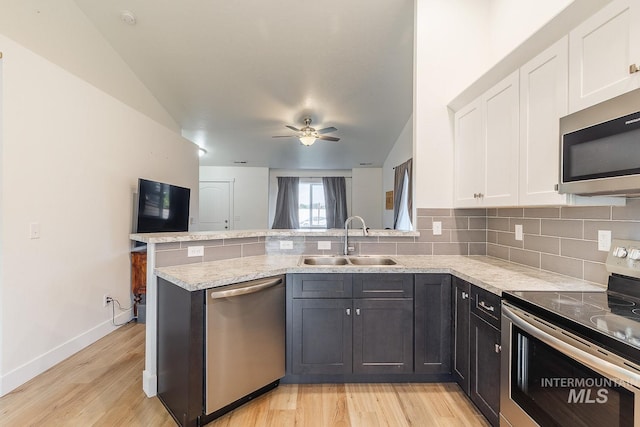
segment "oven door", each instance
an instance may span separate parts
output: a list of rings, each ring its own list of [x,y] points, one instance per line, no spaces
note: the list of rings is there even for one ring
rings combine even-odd
[[[502,327],[501,426],[583,426],[640,427],[640,371],[632,371],[627,361],[507,303],[503,303]]]

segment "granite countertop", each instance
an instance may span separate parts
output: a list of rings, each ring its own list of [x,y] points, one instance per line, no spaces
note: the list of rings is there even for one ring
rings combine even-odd
[[[484,256],[448,256],[444,255],[434,256],[390,256],[399,263],[393,266],[319,266],[299,265],[300,256],[274,255],[266,255],[160,268],[155,269],[156,275],[190,291],[206,289],[287,273],[420,273],[449,273],[498,295],[510,290],[573,291],[605,291],[606,287],[578,279],[514,264],[497,259]]]
[[[254,237],[294,237],[298,236],[321,237],[340,237],[344,236],[344,229],[311,230],[307,229],[289,230],[284,230],[272,229],[266,230],[263,229],[259,230],[238,230],[216,231],[147,233],[133,234],[129,236],[131,240],[147,243],[162,243],[195,241],[228,239]],[[420,236],[419,231],[405,231],[381,229],[368,229],[368,236],[377,237],[413,237]],[[349,228],[349,236],[362,236],[362,229],[354,228]]]

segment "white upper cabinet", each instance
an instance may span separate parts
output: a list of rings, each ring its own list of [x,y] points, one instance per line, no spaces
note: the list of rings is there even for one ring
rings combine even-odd
[[[480,202],[478,196],[480,192],[480,186],[484,179],[485,172],[483,130],[484,126],[482,122],[481,99],[479,98],[472,103],[456,112],[454,122],[455,120],[455,198],[457,206],[477,206]]]
[[[559,118],[567,114],[568,102],[568,37],[564,37],[520,68],[520,152],[519,205],[549,205],[566,203],[566,195],[559,195],[555,188],[559,177]]]
[[[636,65],[640,67],[640,0],[615,0],[578,26],[570,33],[569,60],[569,114],[639,87],[640,77]]]
[[[483,95],[483,108],[485,129],[485,187],[481,197],[484,206],[510,206],[518,204],[518,177],[519,123],[519,78],[517,70]]]
[[[492,88],[475,101],[456,112],[454,119],[455,123],[455,205],[459,207],[488,206],[508,206],[517,204],[518,178],[518,72],[515,72]]]

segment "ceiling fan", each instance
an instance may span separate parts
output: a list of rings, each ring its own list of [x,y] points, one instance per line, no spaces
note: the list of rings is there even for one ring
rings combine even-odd
[[[317,130],[310,126],[312,119],[309,117],[305,117],[304,122],[305,126],[298,130],[295,126],[286,125],[286,127],[297,133],[294,135],[285,135],[273,136],[273,138],[280,138],[297,137],[303,145],[308,146],[312,145],[317,139],[335,142],[339,141],[341,138],[324,135],[323,134],[337,131],[336,127],[328,127]]]

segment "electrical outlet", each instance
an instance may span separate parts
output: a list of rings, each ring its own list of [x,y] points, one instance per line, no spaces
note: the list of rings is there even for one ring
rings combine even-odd
[[[598,230],[598,250],[601,251],[607,252],[610,250],[611,246],[611,231],[609,230]]]
[[[280,243],[280,250],[292,250],[293,248],[293,241],[287,240],[281,240]]]
[[[108,304],[112,303],[112,298],[108,295],[110,294],[104,294],[102,299],[103,305],[103,307],[107,307],[108,305]]]
[[[442,222],[440,221],[433,221],[433,235],[442,235]]]
[[[521,224],[516,224],[515,227],[515,240],[520,241],[524,240],[523,239],[523,225]]]
[[[318,241],[317,244],[317,249],[320,250],[330,250],[331,248],[331,241]]]
[[[204,256],[204,246],[189,246],[188,249],[188,257],[191,257]]]

